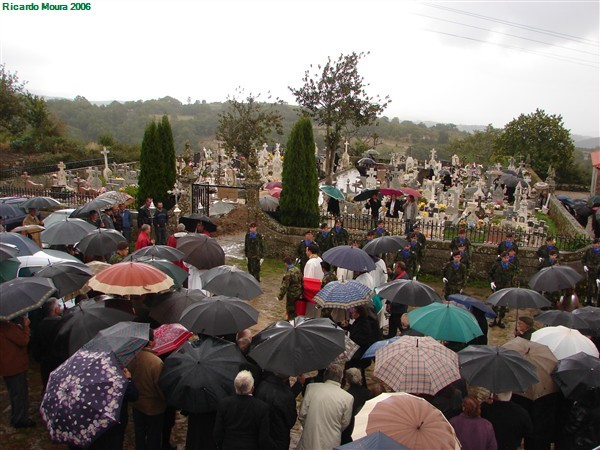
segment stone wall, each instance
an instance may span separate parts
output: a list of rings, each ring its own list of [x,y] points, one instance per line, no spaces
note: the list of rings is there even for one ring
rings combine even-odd
[[[588,236],[587,232],[564,207],[560,201],[551,195],[549,205],[549,215],[556,225],[557,229],[557,234],[571,237]]]

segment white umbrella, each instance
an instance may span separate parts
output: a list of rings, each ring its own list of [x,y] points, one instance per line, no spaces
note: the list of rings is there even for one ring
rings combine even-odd
[[[548,346],[556,358],[559,360],[569,357],[579,352],[583,352],[595,357],[599,356],[598,350],[590,339],[583,335],[577,330],[568,328],[563,326],[557,326],[553,327],[545,327],[533,333],[531,339],[532,342],[536,342]]]

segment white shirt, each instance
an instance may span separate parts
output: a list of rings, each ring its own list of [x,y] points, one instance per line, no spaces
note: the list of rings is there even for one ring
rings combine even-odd
[[[322,280],[324,274],[320,264],[322,260],[319,256],[309,258],[304,268],[304,278],[309,278]]]
[[[370,289],[373,290],[375,286],[374,281],[370,273],[369,272],[365,272],[357,277],[355,281],[360,283],[364,285]]]

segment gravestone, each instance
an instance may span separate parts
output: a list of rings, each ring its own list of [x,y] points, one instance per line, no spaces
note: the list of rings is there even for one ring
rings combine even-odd
[[[64,170],[66,166],[63,162],[64,161],[60,161],[57,166],[59,170],[58,171],[56,175],[57,176],[56,180],[57,184],[57,186],[67,186],[67,175],[65,171]]]
[[[367,178],[365,183],[367,189],[373,189],[377,187],[377,179],[376,177],[377,173],[374,168],[370,168],[367,172]]]

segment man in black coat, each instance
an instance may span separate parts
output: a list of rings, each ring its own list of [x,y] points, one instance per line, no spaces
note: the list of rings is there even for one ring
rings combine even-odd
[[[523,438],[529,439],[533,432],[533,426],[529,415],[524,408],[510,400],[512,392],[498,393],[498,399],[491,404],[483,403],[481,407],[481,417],[491,422],[493,426],[497,443],[498,450],[517,450],[520,446]]]

